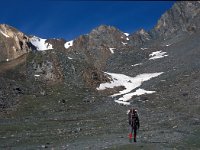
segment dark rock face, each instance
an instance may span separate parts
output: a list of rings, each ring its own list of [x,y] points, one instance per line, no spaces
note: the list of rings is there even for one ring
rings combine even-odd
[[[55,49],[61,51],[66,51],[66,47],[65,49],[64,45],[66,42],[66,40],[62,39],[47,39],[46,42],[52,44],[53,45],[53,49]]]
[[[103,72],[93,67],[89,67],[85,69],[84,68],[83,74],[83,78],[88,86],[95,88],[100,85],[100,84],[105,82],[109,82],[109,79],[105,76]]]
[[[142,29],[138,31],[137,32],[130,35],[130,45],[134,46],[138,46],[142,45],[146,42],[150,40],[151,40],[151,38],[150,34],[143,29]]]

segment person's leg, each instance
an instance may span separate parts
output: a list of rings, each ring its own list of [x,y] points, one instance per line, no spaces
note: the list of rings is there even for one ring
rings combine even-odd
[[[133,127],[131,125],[130,127],[130,131],[129,138],[132,138],[133,131]]]
[[[136,142],[137,129],[135,127],[134,130],[134,142]]]

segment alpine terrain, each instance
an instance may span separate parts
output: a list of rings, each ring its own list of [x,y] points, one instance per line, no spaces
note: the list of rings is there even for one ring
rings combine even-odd
[[[105,149],[112,150],[146,149],[150,150],[171,149],[200,149],[200,43],[200,1],[181,1],[175,3],[172,8],[163,14],[153,29],[146,31],[142,29],[134,33],[128,34],[112,26],[102,25],[94,29],[89,33],[72,40],[58,39],[45,39],[35,36],[26,35],[13,27],[6,24],[0,24],[0,145],[0,149],[43,149],[92,150]],[[127,114],[127,110],[133,107],[138,110],[140,121],[140,127],[136,143],[130,143],[128,138],[129,128]]]

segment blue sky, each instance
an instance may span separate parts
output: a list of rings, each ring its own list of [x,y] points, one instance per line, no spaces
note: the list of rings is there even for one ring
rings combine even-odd
[[[21,0],[14,2],[8,0],[1,3],[0,16],[0,23],[5,23],[15,27],[25,33],[29,35],[35,35],[44,38],[64,38],[68,40],[73,39],[77,37],[82,34],[87,34],[94,28],[102,24],[114,26],[119,29],[125,32],[132,33],[139,29],[143,28],[147,30],[151,29],[157,22],[161,15],[173,5],[174,1],[77,1],[55,0],[27,0],[25,1]]]

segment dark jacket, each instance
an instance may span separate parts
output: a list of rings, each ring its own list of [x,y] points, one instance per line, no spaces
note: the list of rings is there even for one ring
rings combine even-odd
[[[132,127],[132,128],[137,129],[139,129],[140,125],[139,120],[139,118],[136,110],[132,109],[131,108],[128,114],[129,125],[133,126]]]

